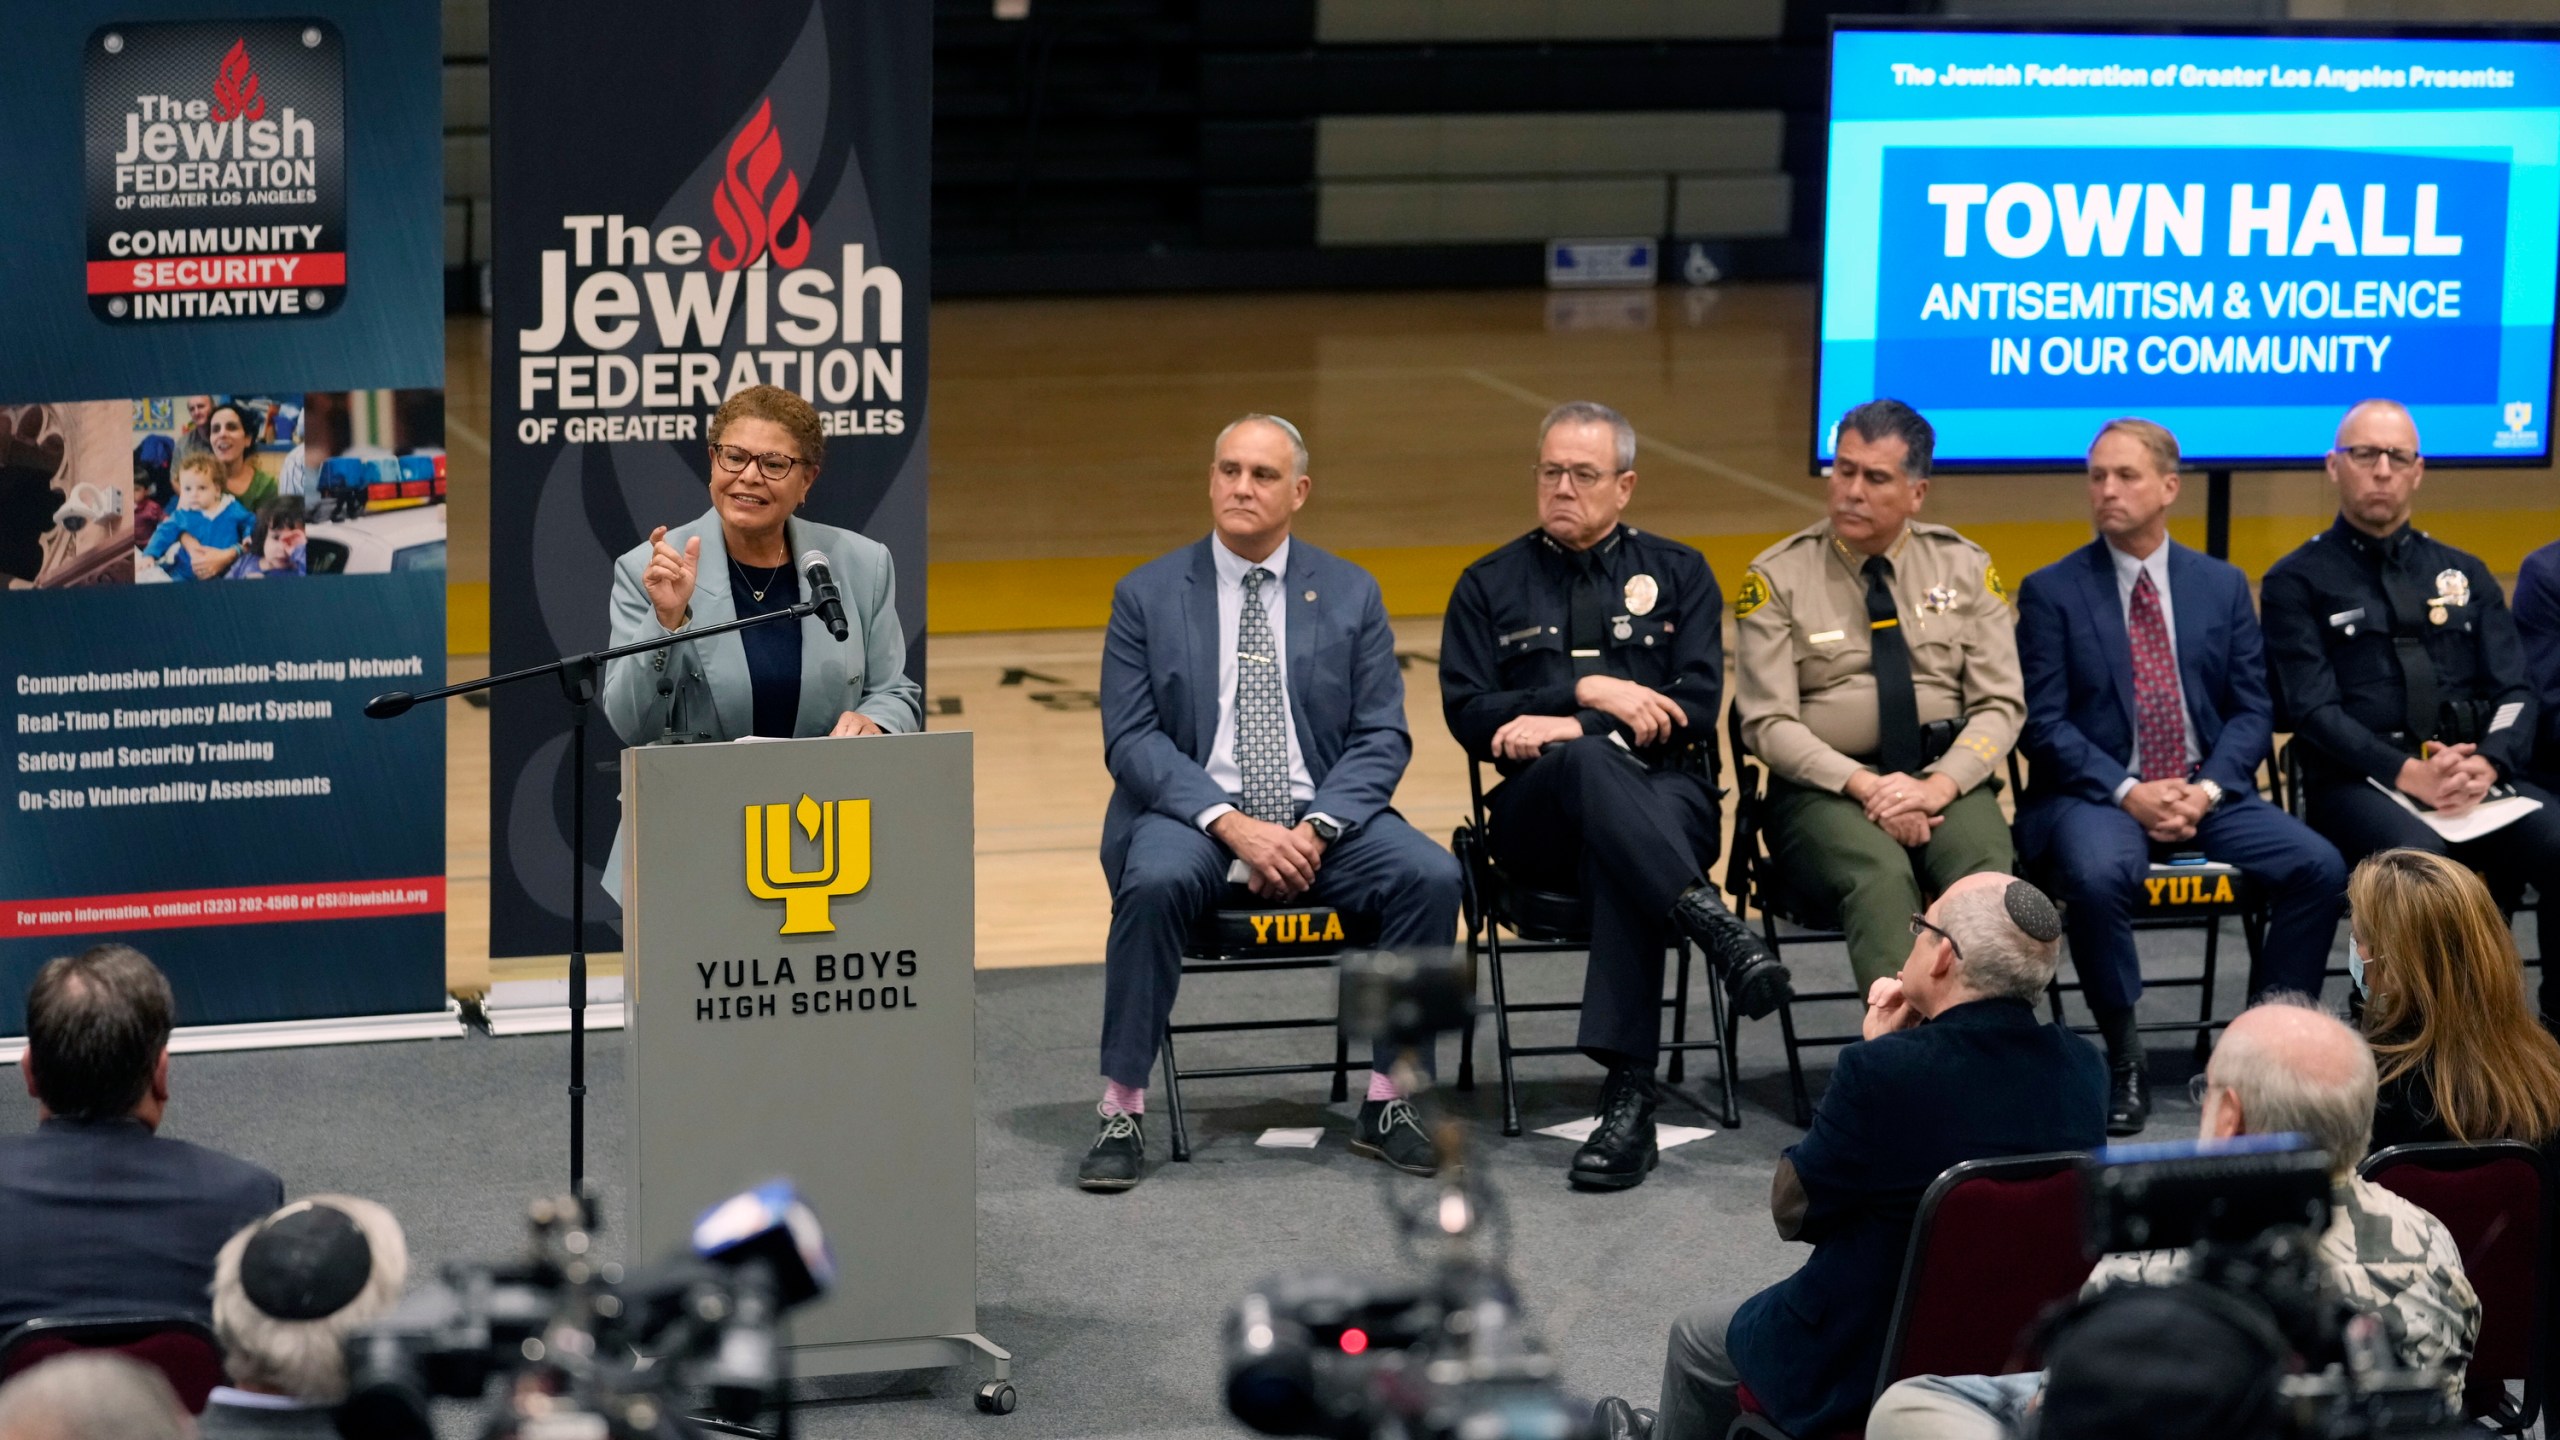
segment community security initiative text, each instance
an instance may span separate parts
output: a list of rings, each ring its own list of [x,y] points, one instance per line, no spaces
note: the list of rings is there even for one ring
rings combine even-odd
[[[746,993],[712,994],[697,998],[694,1017],[697,1022],[741,1021],[775,1017],[785,1009],[778,992],[789,986],[788,1014],[804,1015],[917,1009],[918,1002],[910,985],[881,982],[910,979],[917,973],[917,952],[911,949],[814,955],[809,962],[809,986],[833,988],[802,988],[791,956],[776,957],[769,970],[763,959],[695,962],[702,988]]]

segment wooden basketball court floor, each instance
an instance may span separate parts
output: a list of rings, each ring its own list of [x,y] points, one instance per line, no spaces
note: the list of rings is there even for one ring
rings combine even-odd
[[[1466,562],[1530,527],[1535,423],[1554,402],[1594,398],[1626,412],[1641,435],[1632,523],[1699,544],[1729,592],[1754,552],[1821,515],[1821,484],[1807,469],[1815,300],[1809,285],[1572,294],[1512,292],[970,300],[935,305],[930,398],[929,723],[977,733],[978,959],[984,967],[1098,962],[1109,914],[1095,849],[1108,792],[1094,689],[1112,582],[1137,562],[1205,534],[1207,453],[1217,428],[1247,410],[1288,415],[1308,436],[1314,485],[1296,532],[1377,574],[1395,619],[1416,751],[1396,803],[1425,832],[1445,838],[1467,808],[1466,763],[1438,716],[1438,614]],[[453,674],[486,671],[488,323],[457,320],[448,337]],[[450,725],[448,977],[456,990],[559,973],[557,959],[487,960],[488,756],[486,712],[457,706]],[[2070,474],[1940,477],[1923,513],[1981,541],[2011,581],[2089,538],[2082,485]],[[2560,487],[2549,470],[2430,472],[2418,523],[2510,576],[2526,551],[2560,534]],[[2305,472],[2239,475],[2233,485],[2233,558],[2253,575],[2328,522],[2334,508],[2324,478]],[[2204,484],[2192,475],[2174,524],[2181,540],[2202,544]]]

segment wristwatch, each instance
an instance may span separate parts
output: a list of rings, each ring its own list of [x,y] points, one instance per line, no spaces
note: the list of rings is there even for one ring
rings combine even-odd
[[[1305,822],[1314,832],[1318,839],[1329,845],[1335,843],[1343,833],[1343,828],[1329,818],[1321,816],[1309,816]]]
[[[2225,790],[2213,779],[2203,779],[2197,782],[2197,788],[2203,791],[2208,797],[2208,810],[2218,808],[2225,798]]]

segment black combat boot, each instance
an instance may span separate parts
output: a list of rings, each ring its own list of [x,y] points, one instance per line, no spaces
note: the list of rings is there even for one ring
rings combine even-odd
[[[1762,1019],[1793,998],[1791,974],[1749,927],[1724,904],[1711,885],[1699,884],[1680,895],[1671,915],[1680,928],[1702,948],[1716,974],[1723,979],[1731,1006],[1747,1018]]]
[[[1568,1178],[1577,1188],[1626,1189],[1640,1184],[1659,1161],[1654,1115],[1656,1106],[1649,1069],[1624,1064],[1609,1071],[1601,1096],[1597,1127],[1572,1159]]]
[[[2138,1134],[2146,1127],[2151,1105],[2145,1070],[2145,1054],[2134,1009],[2093,1011],[2106,1049],[2110,1075],[2106,1134],[2114,1138]]]

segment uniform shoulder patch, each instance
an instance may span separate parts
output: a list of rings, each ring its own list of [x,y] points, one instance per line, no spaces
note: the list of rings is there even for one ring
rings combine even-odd
[[[1762,575],[1756,569],[1747,571],[1734,600],[1734,614],[1737,619],[1747,616],[1767,603],[1770,598],[1768,586]]]
[[[2009,597],[1995,565],[1986,564],[1984,574],[1985,587],[1990,593],[2006,602]]]

